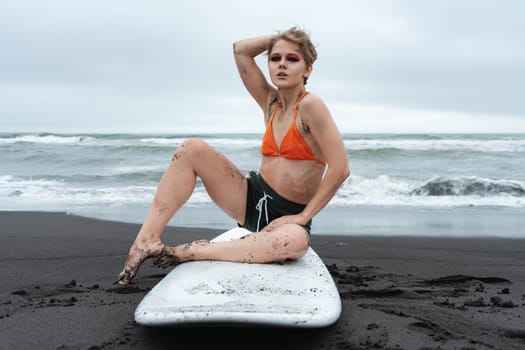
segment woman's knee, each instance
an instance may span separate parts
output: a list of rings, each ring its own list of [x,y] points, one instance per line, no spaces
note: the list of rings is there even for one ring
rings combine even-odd
[[[289,259],[298,259],[302,257],[308,251],[310,242],[308,233],[300,225],[297,229],[299,231],[295,235],[293,241],[293,245],[290,251]]]
[[[204,150],[209,148],[208,144],[202,140],[198,138],[188,138],[181,143],[177,148],[173,156],[172,161],[176,160],[180,160],[184,158],[184,157],[188,155],[197,156],[203,152]]]
[[[308,250],[310,241],[309,236],[305,229],[301,226],[296,224],[286,224],[279,228],[283,233],[279,236],[284,237],[276,241],[281,245],[280,254],[285,260],[295,260],[301,258]]]

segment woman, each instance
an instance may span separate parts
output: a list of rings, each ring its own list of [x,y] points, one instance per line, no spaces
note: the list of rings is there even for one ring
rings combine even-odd
[[[262,158],[259,173],[252,172],[248,179],[224,156],[199,139],[188,139],[179,146],[161,180],[146,218],[131,248],[123,270],[119,276],[119,283],[126,284],[135,276],[139,267],[146,258],[154,258],[155,265],[163,267],[189,260],[215,260],[257,263],[279,262],[302,257],[308,249],[311,220],[331,199],[350,172],[345,150],[341,136],[326,106],[318,96],[305,92],[305,86],[317,54],[307,34],[295,27],[277,35],[252,38],[235,42],[233,46],[235,61],[244,85],[263,111],[266,128],[261,150]],[[201,178],[210,197],[224,212],[253,233],[241,239],[228,242],[213,243],[203,240],[172,247],[166,246],[159,240],[163,230],[170,219],[192,194],[197,176]],[[253,58],[266,51],[268,55],[269,73],[273,86],[268,83]]]

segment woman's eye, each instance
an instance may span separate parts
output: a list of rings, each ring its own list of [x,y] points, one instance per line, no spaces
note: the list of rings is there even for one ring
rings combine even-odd
[[[287,55],[287,60],[291,62],[298,62],[300,60],[298,56],[293,55],[289,55],[288,57]]]
[[[279,62],[281,60],[281,56],[275,55],[273,56],[271,56],[270,60],[273,62]]]

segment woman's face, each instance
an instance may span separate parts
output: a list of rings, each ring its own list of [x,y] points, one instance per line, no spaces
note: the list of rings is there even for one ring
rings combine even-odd
[[[278,40],[273,47],[268,60],[270,76],[273,84],[280,89],[293,88],[304,83],[304,78],[310,74],[312,67],[307,65],[301,53],[297,44],[284,40]]]

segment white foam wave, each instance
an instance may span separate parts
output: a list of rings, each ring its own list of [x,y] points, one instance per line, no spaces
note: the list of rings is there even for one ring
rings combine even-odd
[[[370,150],[393,149],[412,151],[470,151],[493,152],[525,152],[525,139],[408,139],[384,139],[378,138],[376,139],[348,139],[344,140],[346,148],[350,150]]]
[[[151,198],[154,190],[154,186],[135,186],[111,187],[92,188],[75,186],[62,181],[58,181],[37,179],[26,179],[9,176],[0,176],[0,197],[6,198],[8,202],[19,204],[27,203],[33,205],[35,204],[58,203],[74,205],[99,203],[97,204],[140,203],[148,196]]]
[[[159,165],[160,166],[150,166],[140,165],[132,166],[134,165],[130,165],[126,166],[118,166],[108,170],[108,175],[114,175],[118,176],[119,175],[136,174],[152,172],[159,171],[163,172],[166,168]]]
[[[525,152],[525,138],[509,136],[481,136],[477,137],[471,135],[464,138],[445,137],[441,138],[430,138],[420,137],[393,138],[385,136],[354,138],[350,136],[345,137],[344,143],[348,151],[364,151],[369,150],[376,151],[386,149],[395,149],[403,151],[463,151],[486,152]],[[5,134],[0,137],[0,144],[32,143],[36,144],[94,146],[119,147],[171,147],[175,148],[185,140],[187,136],[159,136],[143,137],[131,135],[71,135],[49,134],[36,134],[14,135]],[[201,135],[200,138],[217,148],[233,148],[237,149],[256,148],[260,147],[261,141],[260,137],[233,136],[229,137],[218,137],[211,135]]]
[[[85,144],[95,142],[96,139],[94,137],[86,136],[69,136],[47,135],[35,135],[30,134],[26,135],[22,135],[13,137],[0,137],[0,144],[28,143],[39,144],[47,144],[70,145]]]
[[[397,139],[391,139],[379,136],[376,138],[344,139],[345,149],[352,150],[369,150],[396,149],[404,151],[470,151],[493,152],[525,152],[525,139],[519,138],[502,138],[456,139],[452,138],[434,139],[415,138]],[[213,147],[222,148],[228,147],[237,148],[256,148],[261,146],[261,138],[256,137],[252,138],[238,137],[227,137],[199,136]],[[153,146],[167,146],[176,147],[182,143],[187,137],[150,137],[140,139],[140,144],[144,146],[150,145]]]
[[[330,206],[344,207],[365,205],[386,206],[438,207],[443,208],[472,206],[525,207],[525,197],[520,190],[516,192],[514,186],[508,191],[506,186],[511,183],[525,189],[525,183],[505,180],[492,180],[474,177],[445,179],[435,178],[423,181],[389,177],[385,175],[370,177],[353,175],[350,179],[345,182],[331,202]],[[61,180],[50,180],[23,178],[8,175],[0,177],[0,204],[3,208],[38,207],[45,210],[49,205],[58,205],[67,208],[80,205],[112,205],[121,206],[137,204],[142,205],[150,205],[156,188],[155,184],[145,186],[116,184],[112,186],[100,187],[73,185]],[[213,203],[202,185],[198,185],[195,191],[187,204],[191,206],[209,206]],[[435,195],[425,193],[426,185],[443,184],[453,184],[455,191],[439,193]],[[461,191],[464,185],[473,182],[481,184],[492,183],[488,191],[483,186],[475,191]],[[500,192],[493,190],[496,185],[502,185]],[[423,192],[416,193],[423,188]]]
[[[373,205],[384,206],[442,207],[487,206],[516,207],[525,207],[525,196],[515,195],[511,192],[486,190],[482,188],[478,191],[461,191],[461,189],[474,179],[476,183],[484,184],[491,181],[495,184],[506,184],[511,183],[518,184],[521,188],[525,188],[525,184],[517,181],[501,180],[491,180],[473,177],[444,180],[444,183],[453,183],[457,188],[459,193],[445,193],[438,195],[416,194],[419,189],[425,188],[426,185],[435,183],[435,178],[423,181],[398,178],[394,178],[384,175],[372,178],[357,175],[353,175],[343,185],[329,205],[338,206]]]
[[[31,208],[40,205],[42,209],[46,209],[46,205],[64,205],[66,209],[71,206],[80,205],[131,205],[135,204],[148,205],[152,200],[156,189],[156,185],[144,186],[135,185],[106,187],[86,187],[76,186],[63,181],[36,179],[25,179],[8,175],[6,176],[0,176],[0,204],[2,208],[18,207],[26,205]],[[189,205],[196,206],[213,203],[203,187],[198,187],[188,202]]]
[[[139,140],[142,145],[154,145],[171,146],[175,147],[182,143],[185,139],[186,138],[143,138]]]
[[[28,135],[6,136],[0,137],[0,145],[6,145],[22,143],[31,144],[49,145],[78,146],[120,147],[170,147],[175,148],[189,137],[154,137],[138,138],[132,135],[125,135],[113,138],[106,135],[95,136],[79,135],[49,135],[27,134]],[[256,147],[260,146],[260,139],[256,138],[234,137],[219,137],[201,136],[199,137],[214,147],[219,148],[233,148],[240,149]]]
[[[259,147],[262,142],[258,139],[252,139],[239,137],[239,138],[234,137],[230,138],[222,138],[208,137],[198,137],[205,141],[213,147],[221,148],[228,147],[235,147],[246,148]],[[148,144],[177,147],[179,145],[188,138],[144,138],[139,141],[144,144]]]

